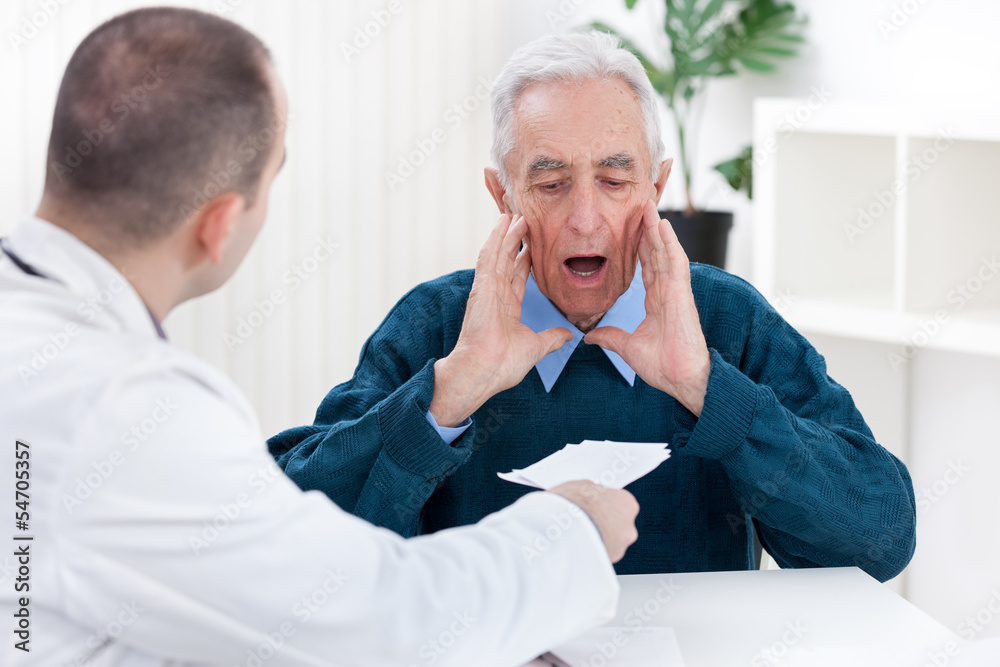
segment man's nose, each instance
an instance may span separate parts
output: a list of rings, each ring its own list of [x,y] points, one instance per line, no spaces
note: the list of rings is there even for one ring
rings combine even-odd
[[[569,228],[582,235],[587,235],[594,231],[599,225],[599,214],[596,188],[593,183],[587,183],[575,187],[571,199],[571,208],[568,220]]]

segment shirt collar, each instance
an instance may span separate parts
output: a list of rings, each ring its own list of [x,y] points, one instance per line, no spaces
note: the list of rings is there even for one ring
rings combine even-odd
[[[42,276],[62,285],[80,300],[77,312],[85,316],[99,317],[105,314],[116,320],[121,329],[148,331],[165,340],[165,335],[159,321],[148,308],[131,284],[108,260],[66,230],[40,218],[30,216],[23,219],[11,235],[6,245],[20,261]]]
[[[561,348],[543,357],[535,366],[547,393],[551,390],[569,359],[584,336],[582,332],[565,318],[551,302],[540,291],[533,275],[528,276],[522,303],[521,323],[537,333],[552,327],[566,327],[574,337]],[[637,266],[634,278],[628,288],[604,315],[597,326],[614,326],[632,334],[645,317],[645,291],[641,275],[641,266]],[[635,372],[618,354],[608,350],[603,350],[611,362],[630,386],[634,386]]]

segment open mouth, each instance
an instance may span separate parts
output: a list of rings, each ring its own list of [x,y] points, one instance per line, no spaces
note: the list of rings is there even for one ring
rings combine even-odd
[[[568,258],[564,263],[572,273],[579,276],[586,277],[593,275],[601,269],[606,261],[606,258],[602,256],[582,256]]]

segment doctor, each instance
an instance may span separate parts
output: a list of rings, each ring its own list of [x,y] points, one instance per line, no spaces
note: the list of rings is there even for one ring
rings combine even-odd
[[[611,566],[634,540],[637,506],[630,494],[578,481],[527,497],[475,525],[408,540],[348,515],[318,492],[303,493],[281,473],[267,453],[253,411],[231,382],[207,364],[167,344],[159,323],[176,305],[222,286],[248,251],[265,219],[269,188],[284,159],[285,95],[263,43],[236,25],[211,15],[172,7],[134,11],[103,24],[83,41],[68,64],[56,103],[44,195],[36,216],[22,221],[0,252],[0,386],[2,398],[0,496],[22,502],[6,529],[16,538],[3,549],[0,593],[1,665],[412,665],[515,665],[613,615],[619,590]],[[511,273],[509,220],[502,217],[481,255],[480,270]],[[406,428],[391,396],[380,409],[380,426],[388,433]],[[404,444],[390,455],[401,471],[415,464]]]

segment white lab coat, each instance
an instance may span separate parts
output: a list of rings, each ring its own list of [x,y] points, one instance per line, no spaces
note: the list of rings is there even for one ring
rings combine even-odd
[[[0,665],[90,666],[207,665],[266,667],[310,665],[476,665],[516,665],[612,616],[619,588],[596,528],[575,505],[551,493],[533,493],[479,524],[407,540],[343,512],[319,492],[302,493],[269,457],[251,406],[228,379],[207,364],[161,340],[139,295],[106,260],[64,230],[35,218],[23,220],[7,244],[23,262],[53,279],[31,277],[0,253],[0,498],[4,501],[0,554]],[[30,516],[28,532],[14,529],[15,439],[30,444]],[[14,593],[18,569],[11,535],[30,535],[30,593]],[[9,631],[21,595],[30,597],[30,654],[12,648],[18,638]]]

